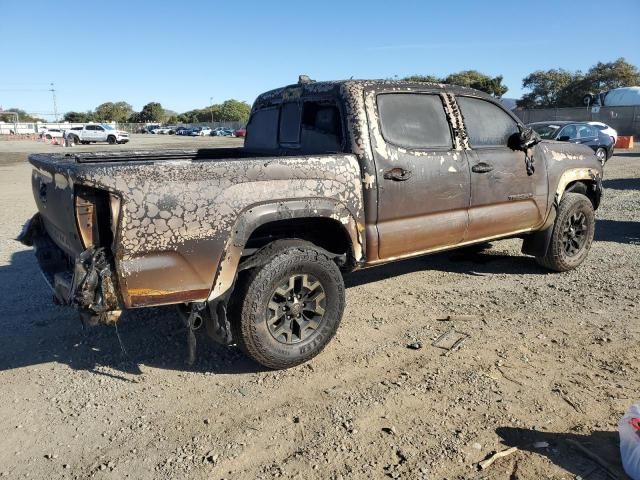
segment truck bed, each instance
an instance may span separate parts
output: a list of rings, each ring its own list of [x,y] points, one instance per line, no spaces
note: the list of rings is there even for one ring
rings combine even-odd
[[[346,224],[360,246],[358,226],[364,223],[360,169],[355,155],[345,154],[303,155],[269,155],[240,148],[151,151],[129,151],[59,154],[34,154],[28,158],[33,165],[32,186],[47,250],[62,260],[55,263],[55,268],[68,270],[90,248],[101,248],[117,276],[114,280],[122,294],[122,303],[126,308],[204,300],[209,296],[221,261],[228,259],[230,247],[236,256],[243,250],[234,246],[244,243],[233,236],[250,234],[257,208],[276,219],[289,217],[287,208],[301,208],[307,216],[333,216],[334,220]],[[48,272],[52,275],[62,277],[64,272]]]

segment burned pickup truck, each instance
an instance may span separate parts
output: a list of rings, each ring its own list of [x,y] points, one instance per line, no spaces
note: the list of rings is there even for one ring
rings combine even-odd
[[[472,89],[438,84],[377,81],[314,82],[306,80],[259,95],[253,106],[243,147],[185,151],[31,154],[33,191],[39,211],[24,228],[21,241],[32,246],[58,302],[75,307],[87,321],[116,322],[121,310],[177,304],[191,332],[201,327],[220,343],[237,345],[259,363],[272,368],[286,368],[306,361],[318,354],[334,335],[342,317],[345,301],[344,273],[397,260],[504,238],[523,238],[522,251],[552,271],[573,270],[586,259],[594,234],[594,211],[600,203],[602,167],[588,146],[541,140],[492,98]]]

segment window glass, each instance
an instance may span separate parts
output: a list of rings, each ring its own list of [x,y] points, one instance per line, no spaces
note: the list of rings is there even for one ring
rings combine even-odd
[[[95,126],[91,125],[87,125],[89,126],[86,126],[86,130],[95,130]]]
[[[414,149],[421,149],[439,147],[452,147],[451,131],[439,95],[419,94],[393,94],[380,94],[377,98],[382,134],[385,140],[396,145]]]
[[[457,101],[463,115],[470,143],[472,147],[492,146],[506,146],[511,135],[518,132],[517,122],[512,119],[506,112],[496,105],[490,102],[480,99],[468,97],[457,97]]]
[[[245,140],[245,147],[249,149],[278,149],[278,142],[277,140],[279,107],[269,107],[257,111],[251,115],[247,128],[247,132]]]
[[[564,127],[560,133],[559,132],[558,138],[565,137],[569,137],[567,138],[571,139],[577,138],[577,130],[575,125],[571,124]]]
[[[280,143],[300,143],[300,132],[301,114],[302,110],[300,102],[289,102],[283,104],[281,108],[279,132],[279,139]]]
[[[340,112],[336,104],[332,102],[324,102],[308,101],[304,103],[302,115],[301,142],[301,149],[306,153],[338,152],[342,151],[343,138],[342,127]]]
[[[582,126],[578,126],[578,130],[577,138],[583,139],[586,138],[594,137],[596,135],[595,134],[591,127],[586,125],[580,125]]]

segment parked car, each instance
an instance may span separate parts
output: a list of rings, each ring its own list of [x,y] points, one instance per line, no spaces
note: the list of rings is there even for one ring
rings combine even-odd
[[[594,126],[603,133],[610,136],[612,138],[614,146],[617,141],[617,139],[618,135],[616,130],[609,126],[601,122],[591,121],[590,120],[589,124]]]
[[[542,139],[549,140],[555,140],[586,145],[592,149],[602,165],[613,155],[614,147],[615,143],[611,137],[586,122],[556,121],[552,122],[537,122],[527,125],[539,134]]]
[[[211,127],[196,127],[192,129],[191,130],[189,134],[191,136],[206,136],[210,135],[211,131]]]
[[[175,304],[184,318],[193,362],[198,327],[222,344],[234,344],[262,365],[277,369],[295,366],[317,356],[335,335],[345,309],[344,273],[363,268],[503,238],[523,238],[522,251],[553,272],[575,269],[586,259],[594,237],[595,216],[602,194],[602,165],[587,145],[543,141],[491,96],[475,90],[448,85],[384,81],[300,82],[262,95],[254,101],[244,147],[175,152],[95,152],[73,155],[31,154],[32,186],[37,212],[18,239],[35,249],[35,256],[59,303],[77,308],[86,323],[115,323],[123,309]]]
[[[184,133],[190,130],[188,127],[180,126],[175,129],[175,134],[178,135],[184,135],[187,133]]]
[[[229,128],[221,127],[217,127],[217,128],[211,131],[210,135],[213,136],[233,136],[233,130]]]
[[[160,126],[151,131],[153,132],[152,133],[159,135],[161,135],[170,134],[170,135],[175,133],[175,127],[169,126]]]
[[[149,125],[142,127],[138,130],[141,130],[137,133],[150,134],[154,134],[154,130],[160,128],[160,125]]]
[[[243,137],[243,139],[246,135],[246,128],[244,127],[242,127],[235,130],[234,129],[233,135],[236,137]]]
[[[63,134],[62,130],[54,128],[50,128],[45,130],[42,134],[42,138],[46,138],[44,139],[50,140],[54,138],[62,138]]]
[[[127,132],[116,130],[113,126],[106,124],[89,124],[82,127],[77,127],[70,129],[67,133],[67,137],[72,144],[76,144],[80,143],[85,144],[100,142],[106,142],[110,144],[123,144],[129,142],[129,135]]]

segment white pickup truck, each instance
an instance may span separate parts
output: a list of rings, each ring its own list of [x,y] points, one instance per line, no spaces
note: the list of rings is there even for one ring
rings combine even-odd
[[[129,142],[129,136],[127,132],[117,130],[109,124],[89,124],[82,127],[73,127],[67,132],[66,137],[72,144],[87,144],[97,142],[106,142],[110,144],[123,144]]]

